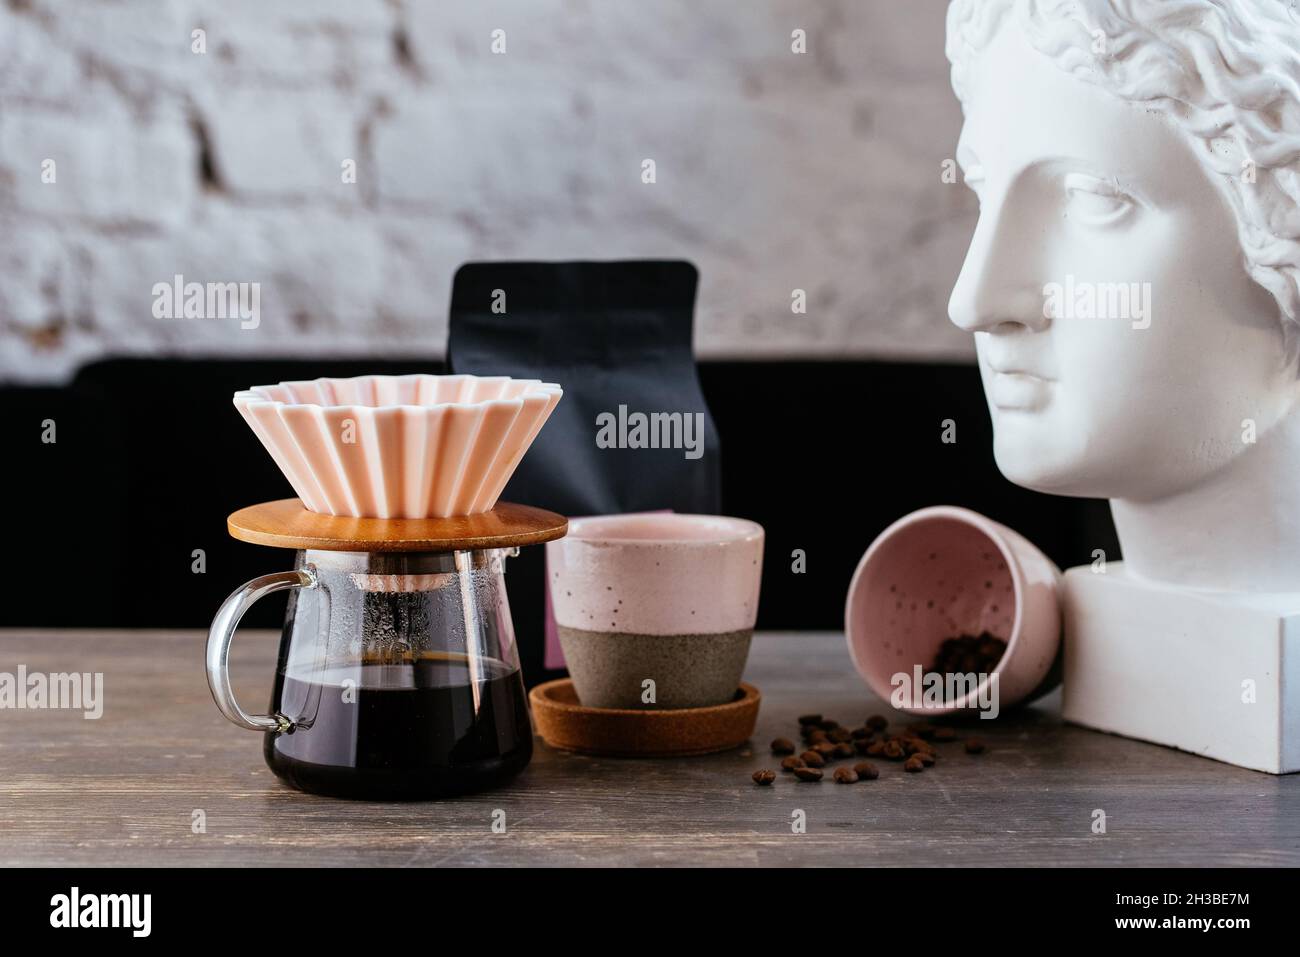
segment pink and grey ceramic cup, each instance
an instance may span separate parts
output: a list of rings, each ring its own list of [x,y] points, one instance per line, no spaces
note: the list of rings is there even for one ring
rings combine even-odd
[[[846,633],[852,662],[873,692],[889,701],[894,690],[905,685],[897,675],[915,676],[916,665],[928,670],[945,639],[988,632],[1006,642],[1006,650],[990,674],[997,674],[997,707],[1005,708],[1049,690],[1060,645],[1059,569],[1029,541],[1007,527],[965,508],[937,506],[910,513],[884,530],[864,553],[851,582],[846,603]],[[934,716],[975,709],[978,696],[974,693],[936,705],[905,704],[900,709],[912,714]]]
[[[633,514],[571,519],[567,537],[547,544],[549,585],[560,642],[579,699],[584,706],[600,708],[663,709],[701,707],[725,703],[735,697],[747,657],[759,599],[764,535],[762,527],[751,521],[719,516],[680,514]]]

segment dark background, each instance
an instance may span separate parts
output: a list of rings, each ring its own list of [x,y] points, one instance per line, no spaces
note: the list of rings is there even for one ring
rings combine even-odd
[[[0,388],[0,417],[6,434],[7,542],[0,556],[6,599],[0,606],[0,626],[206,627],[225,595],[250,577],[291,567],[292,555],[232,540],[225,532],[225,515],[240,507],[293,493],[231,403],[232,393],[249,385],[318,376],[442,371],[440,361],[158,361],[133,359],[102,361],[85,367],[66,388]],[[949,503],[973,508],[1022,532],[1062,567],[1090,562],[1094,547],[1118,556],[1118,546],[1105,502],[1040,495],[1014,486],[999,474],[992,458],[991,429],[976,367],[956,364],[701,362],[699,376],[722,441],[723,512],[757,520],[768,532],[758,628],[839,629],[849,578],[869,542],[890,522],[919,507]],[[526,659],[540,657],[541,636],[533,633],[531,605],[540,602],[540,548],[526,549],[507,574]],[[277,625],[284,602],[269,599],[249,613],[250,626]],[[941,421],[957,420],[957,443],[941,442]],[[806,551],[807,573],[791,573],[792,550]],[[40,441],[44,419],[56,420],[57,443]],[[191,572],[194,549],[206,552],[206,574]]]

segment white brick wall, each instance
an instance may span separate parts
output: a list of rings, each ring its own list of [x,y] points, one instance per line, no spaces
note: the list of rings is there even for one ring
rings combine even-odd
[[[969,339],[946,323],[946,302],[976,211],[962,186],[940,183],[940,163],[953,152],[961,115],[948,87],[940,0],[224,0],[0,0],[0,380],[57,380],[102,354],[441,355],[451,277],[470,258],[684,257],[701,267],[696,347],[704,356],[968,357]],[[188,280],[261,283],[260,327],[242,331],[236,321],[154,319],[152,288],[180,273]],[[789,312],[793,288],[808,290],[808,315]],[[789,52],[794,28],[807,30],[808,54]],[[658,182],[642,184],[640,163],[655,159]],[[489,49],[494,29],[506,30],[506,54]],[[195,28],[206,30],[206,54],[190,51]],[[356,161],[357,183],[342,183],[343,161]],[[41,181],[46,159],[56,161],[56,182]]]

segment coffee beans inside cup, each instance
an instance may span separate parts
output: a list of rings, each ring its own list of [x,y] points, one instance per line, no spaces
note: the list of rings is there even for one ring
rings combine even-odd
[[[987,675],[994,672],[1006,651],[1006,642],[986,631],[978,635],[963,635],[947,639],[943,641],[928,672],[942,675],[957,674],[968,674]]]

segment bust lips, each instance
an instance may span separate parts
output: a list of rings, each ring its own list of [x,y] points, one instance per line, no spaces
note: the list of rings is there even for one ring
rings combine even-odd
[[[999,411],[1033,412],[1042,410],[1050,401],[1054,379],[1040,369],[1051,365],[1050,356],[1041,353],[1046,345],[1041,336],[1005,336],[987,334],[976,337],[986,394],[991,405]]]
[[[985,383],[987,395],[992,405],[1003,411],[1039,411],[1047,405],[1051,397],[1051,380],[1023,371],[1002,371],[989,365]]]

